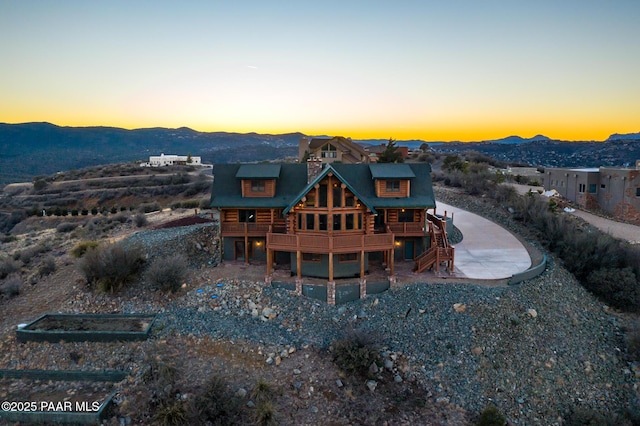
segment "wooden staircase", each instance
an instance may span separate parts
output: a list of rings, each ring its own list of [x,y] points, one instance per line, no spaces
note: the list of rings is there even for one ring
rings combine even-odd
[[[454,259],[455,251],[454,247],[449,244],[446,231],[446,219],[441,219],[428,213],[429,225],[429,232],[431,239],[431,247],[416,257],[415,260],[414,272],[420,273],[435,266],[436,272],[439,272],[439,266],[446,261],[447,269],[451,273],[454,269]]]

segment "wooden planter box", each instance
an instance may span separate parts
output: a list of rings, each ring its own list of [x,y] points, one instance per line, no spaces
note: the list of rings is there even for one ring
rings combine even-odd
[[[151,328],[156,318],[156,314],[45,314],[23,327],[17,329],[16,334],[19,342],[35,341],[40,342],[57,342],[62,341],[73,342],[86,341],[99,342],[122,341],[137,341],[146,340],[149,336]]]

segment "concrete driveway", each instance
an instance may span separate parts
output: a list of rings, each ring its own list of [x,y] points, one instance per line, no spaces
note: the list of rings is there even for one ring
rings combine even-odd
[[[519,240],[508,231],[500,226],[480,216],[444,203],[437,201],[437,214],[443,214],[446,210],[448,217],[453,213],[453,224],[463,233],[463,241],[455,245],[455,271],[456,277],[464,277],[472,279],[500,279],[509,278],[514,274],[527,270],[531,265],[531,259],[526,249]]]

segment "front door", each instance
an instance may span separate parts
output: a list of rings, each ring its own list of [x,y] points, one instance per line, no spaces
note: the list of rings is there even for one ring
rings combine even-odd
[[[414,258],[414,241],[410,240],[405,240],[404,245],[404,259],[407,260],[413,260]]]

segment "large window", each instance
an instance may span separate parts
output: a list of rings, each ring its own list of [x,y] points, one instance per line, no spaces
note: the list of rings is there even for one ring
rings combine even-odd
[[[327,207],[328,188],[326,184],[320,184],[319,189],[319,207]]]
[[[331,144],[326,144],[328,145],[323,146],[321,150],[321,157],[324,158],[336,158],[337,156],[337,151],[336,147]]]
[[[354,214],[350,213],[345,215],[345,229],[348,230],[353,230],[354,228]]]
[[[597,184],[589,184],[589,193],[594,194],[597,192]]]
[[[640,187],[639,187],[637,188],[636,189],[636,197],[640,197]]]
[[[256,211],[254,210],[239,210],[239,222],[256,222]]]
[[[251,183],[251,191],[254,192],[265,192],[265,182],[262,180],[252,180]]]
[[[302,256],[302,260],[306,262],[321,262],[321,256],[320,254],[310,253],[303,253]]]
[[[386,192],[400,192],[400,181],[398,180],[390,180],[386,181]]]
[[[335,185],[333,188],[333,207],[342,207],[342,190],[341,186]]]
[[[314,214],[306,214],[306,230],[311,230],[311,231],[315,229],[315,220],[314,222],[315,217]]]
[[[338,231],[342,230],[342,215],[340,214],[334,214],[333,217],[333,229],[334,231]]]
[[[407,210],[403,209],[399,211],[398,216],[398,222],[413,222],[414,220],[414,214],[413,210]]]
[[[327,214],[319,214],[319,230],[322,231],[327,231],[328,228],[327,227],[328,222],[327,221]]]

